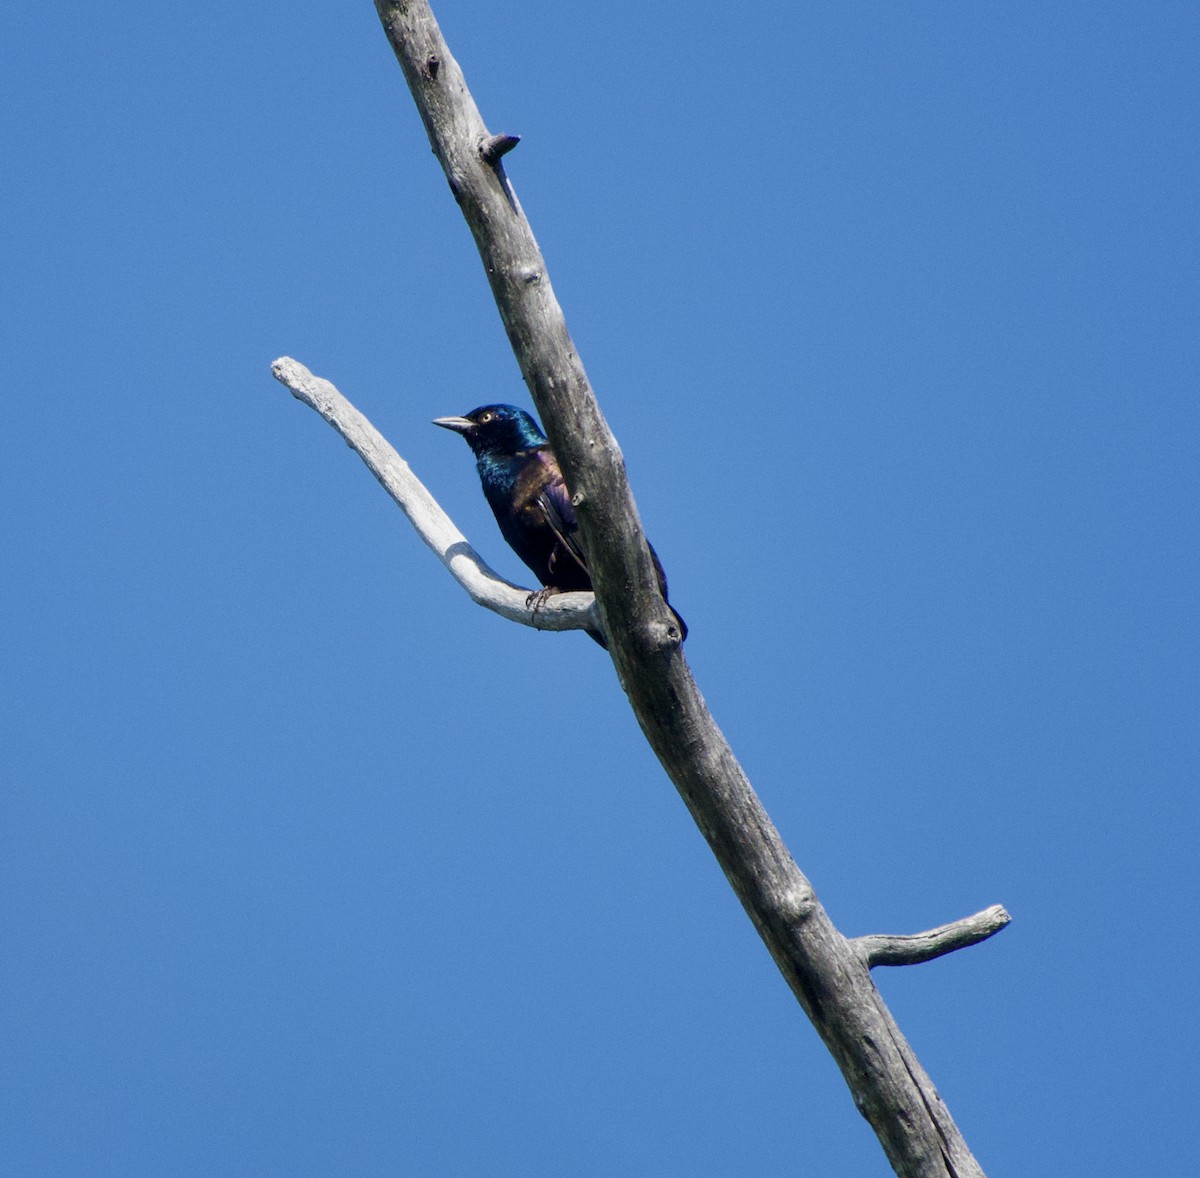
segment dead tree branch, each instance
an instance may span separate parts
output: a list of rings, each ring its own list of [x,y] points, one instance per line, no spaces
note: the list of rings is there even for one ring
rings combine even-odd
[[[539,249],[501,162],[517,138],[489,133],[425,0],[376,0],[377,10],[403,71],[437,157],[474,237],[514,352],[571,489],[587,551],[599,613],[618,675],[645,734],[685,802],[785,978],[840,1067],[858,1108],[874,1128],[895,1171],[906,1178],[983,1178],[939,1094],[896,1025],[870,978],[869,965],[931,956],[971,942],[940,929],[916,950],[911,939],[879,937],[849,941],[838,932],[794,862],[706,706],[684,658],[670,614],[660,595],[619,448],[603,418],[556,301]],[[341,410],[331,415],[309,400],[356,448]],[[448,552],[463,540],[440,546],[421,534],[454,572]],[[382,483],[380,468],[359,449]]]

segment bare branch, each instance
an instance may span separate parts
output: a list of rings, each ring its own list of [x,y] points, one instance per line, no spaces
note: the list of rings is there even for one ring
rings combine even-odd
[[[1011,917],[1002,905],[993,905],[983,911],[944,926],[916,934],[904,935],[868,935],[852,939],[850,943],[870,969],[876,966],[899,966],[919,964],[990,938],[1009,924]]]
[[[272,373],[295,397],[318,412],[343,437],[409,519],[418,534],[475,602],[512,621],[543,630],[598,629],[592,593],[563,593],[546,598],[533,610],[527,604],[532,592],[503,580],[481,559],[405,461],[362,414],[330,382],[311,373],[305,366],[286,356],[273,362]]]
[[[485,162],[478,147],[491,138],[426,0],[374,0],[433,147],[476,243],[510,342],[568,484],[572,490],[610,655],[644,733],[678,790],[786,980],[841,1069],[857,1106],[875,1130],[894,1169],[905,1178],[981,1178],[982,1173],[934,1086],[884,1005],[861,955],[837,930],[794,861],[709,712],[683,656],[673,618],[660,595],[620,450],[604,420],[552,289],[543,258],[504,169]]]

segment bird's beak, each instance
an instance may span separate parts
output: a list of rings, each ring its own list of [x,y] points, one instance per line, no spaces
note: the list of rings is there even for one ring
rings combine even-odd
[[[433,419],[432,424],[463,434],[475,428],[476,423],[465,417],[459,416],[448,416]]]

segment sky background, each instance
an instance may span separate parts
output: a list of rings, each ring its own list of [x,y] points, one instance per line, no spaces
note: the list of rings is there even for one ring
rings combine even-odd
[[[170,6],[128,0],[97,15],[11,3],[1,50],[5,427],[0,496],[0,1169],[7,1175],[812,1176],[886,1175],[885,1157],[638,732],[604,653],[580,634],[534,634],[472,606],[333,432],[270,378],[270,361],[288,353],[337,384],[388,436],[490,563],[526,585],[484,503],[466,446],[428,422],[494,400],[529,404],[475,254],[369,1]],[[833,918],[846,934],[918,931],[1003,902],[1014,924],[986,944],[917,968],[875,971],[882,992],[989,1175],[1185,1174],[1195,1169],[1197,780],[1198,94],[1196,3],[953,3],[492,5],[466,0],[436,10],[490,128],[524,136],[507,162],[691,633],[686,652],[717,719]]]

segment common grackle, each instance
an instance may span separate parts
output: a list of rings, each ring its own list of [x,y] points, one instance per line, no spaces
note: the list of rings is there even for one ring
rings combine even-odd
[[[506,541],[546,588],[555,591],[589,591],[593,588],[573,506],[558,463],[540,428],[529,414],[515,406],[498,404],[480,407],[464,416],[435,418],[434,424],[461,434],[474,452],[484,493]],[[650,548],[661,594],[667,599],[667,581],[656,553]],[[673,609],[683,639],[687,637],[687,626]],[[601,636],[588,631],[603,646]]]

